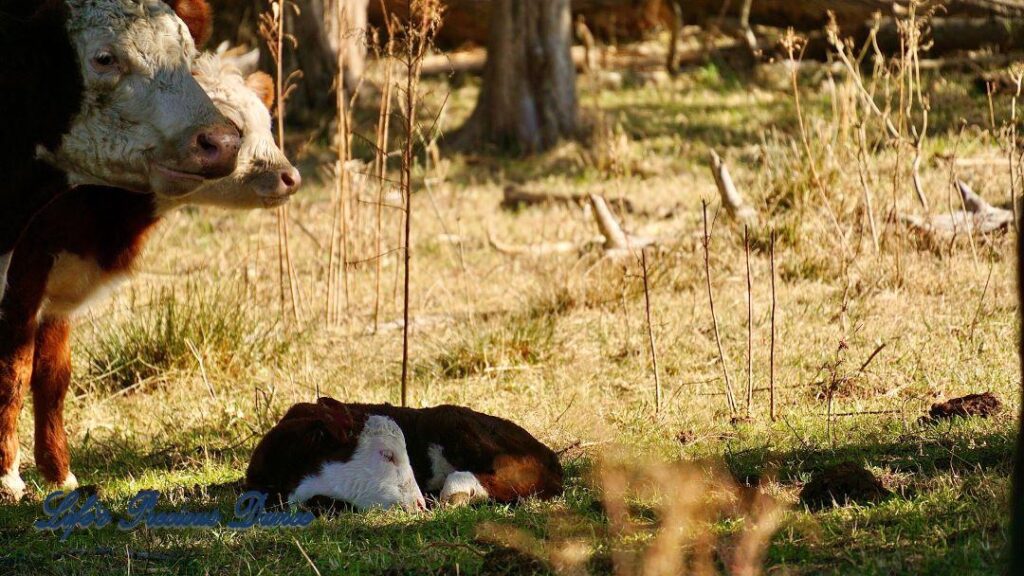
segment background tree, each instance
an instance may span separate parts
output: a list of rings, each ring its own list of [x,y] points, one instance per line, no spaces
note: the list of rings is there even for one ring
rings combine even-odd
[[[287,43],[283,54],[285,75],[295,70],[302,70],[302,77],[289,97],[289,118],[294,121],[317,121],[335,110],[335,87],[338,70],[337,55],[341,45],[345,44],[345,70],[344,85],[347,90],[355,89],[365,68],[368,0],[287,0],[285,32],[297,41],[295,46]],[[213,36],[209,44],[211,48],[226,40],[235,46],[261,47],[261,68],[269,72],[274,69],[268,52],[258,36],[256,22],[259,15],[270,9],[270,0],[212,0],[215,17]],[[345,14],[346,23],[338,22],[339,13]],[[337,10],[339,2],[343,4],[341,12]]]
[[[492,4],[487,60],[480,94],[474,113],[451,139],[455,147],[464,149],[484,142],[526,153],[536,152],[549,148],[559,140],[576,135],[578,110],[576,87],[576,72],[571,53],[572,33],[572,19],[569,0],[495,0]]]

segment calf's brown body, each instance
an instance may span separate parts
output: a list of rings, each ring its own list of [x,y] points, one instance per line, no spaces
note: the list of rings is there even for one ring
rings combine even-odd
[[[247,486],[287,498],[304,478],[317,472],[326,462],[345,461],[352,454],[363,422],[371,415],[385,416],[395,421],[404,433],[410,462],[420,488],[426,493],[439,492],[436,455],[440,453],[452,472],[467,472],[472,474],[486,490],[489,499],[503,503],[512,503],[526,497],[553,498],[562,493],[563,471],[555,453],[515,423],[463,407],[447,405],[419,409],[405,408],[384,404],[346,404],[330,398],[321,398],[316,404],[304,403],[294,405],[255,449],[247,474]]]

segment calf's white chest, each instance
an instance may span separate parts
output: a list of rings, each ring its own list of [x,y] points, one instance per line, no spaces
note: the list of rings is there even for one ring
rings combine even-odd
[[[56,258],[47,280],[42,310],[43,317],[68,316],[85,309],[107,296],[119,286],[127,277],[126,272],[111,272],[103,269],[96,260],[62,251]]]

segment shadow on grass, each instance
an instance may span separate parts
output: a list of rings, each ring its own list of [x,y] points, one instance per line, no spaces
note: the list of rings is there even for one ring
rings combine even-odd
[[[778,481],[785,483],[805,481],[810,474],[830,466],[849,461],[908,474],[919,480],[946,474],[965,474],[975,472],[987,472],[1010,475],[1015,440],[1010,433],[987,433],[975,435],[966,431],[946,434],[942,424],[932,428],[924,428],[921,436],[906,436],[903,441],[889,442],[841,444],[832,448],[804,447],[786,451],[774,451],[767,448],[753,448],[725,455],[727,465],[736,478],[748,484],[755,484],[765,472],[774,472]]]

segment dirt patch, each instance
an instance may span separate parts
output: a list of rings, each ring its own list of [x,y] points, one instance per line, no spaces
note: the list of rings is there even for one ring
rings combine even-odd
[[[810,482],[805,485],[800,495],[801,502],[813,509],[829,508],[835,502],[840,504],[851,503],[859,504],[880,502],[892,496],[891,492],[869,471],[859,464],[852,462],[845,462],[815,473]]]
[[[933,404],[928,415],[921,418],[921,423],[933,423],[943,420],[949,420],[957,417],[964,418],[976,416],[986,418],[999,412],[1002,408],[1001,402],[991,391],[979,394],[971,394],[961,397],[952,399],[945,402]]]
[[[484,557],[480,574],[487,576],[522,576],[545,575],[552,573],[545,563],[529,555],[514,549],[502,547],[488,552]]]

